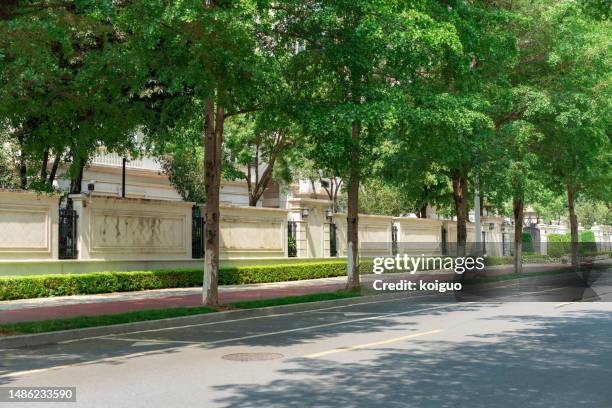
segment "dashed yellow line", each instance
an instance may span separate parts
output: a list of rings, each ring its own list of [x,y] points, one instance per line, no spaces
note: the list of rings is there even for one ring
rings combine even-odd
[[[363,344],[347,347],[338,348],[322,352],[310,354],[303,357],[307,358],[317,358],[333,354],[350,351],[374,347],[393,343],[418,337],[439,333],[444,331],[440,329],[436,329],[431,331],[416,333],[409,335],[399,337],[380,341]]]

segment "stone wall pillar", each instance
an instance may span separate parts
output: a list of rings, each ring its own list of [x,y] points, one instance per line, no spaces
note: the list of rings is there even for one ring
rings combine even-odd
[[[90,203],[87,197],[81,194],[72,194],[68,196],[72,201],[73,209],[77,215],[76,225],[77,259],[91,259],[89,251],[91,239],[90,222],[89,224]]]

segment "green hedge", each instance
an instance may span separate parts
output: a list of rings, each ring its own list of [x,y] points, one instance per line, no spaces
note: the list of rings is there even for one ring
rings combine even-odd
[[[550,257],[558,257],[571,254],[571,233],[565,234],[549,234],[548,237],[547,252]],[[579,236],[579,252],[583,255],[597,252],[597,246],[594,233],[591,231],[583,231]]]
[[[196,287],[202,285],[203,274],[201,269],[179,269],[173,270],[138,271],[130,272],[106,272],[66,275],[47,275],[16,277],[0,277],[0,300],[9,300],[56,296],[62,296],[132,291],[169,288]],[[221,285],[274,282],[342,276],[346,275],[346,262],[342,261],[324,262],[229,267],[220,269],[219,281]],[[371,264],[366,261],[360,264],[362,273],[368,273],[371,269]]]
[[[104,272],[68,275],[47,275],[16,277],[6,277],[0,278],[0,300],[10,300],[43,297],[76,295],[132,291],[156,289],[201,286],[202,284],[202,271],[195,269],[184,270],[168,270],[121,272]]]
[[[583,231],[580,235],[580,240],[581,244],[580,246],[580,250],[582,254],[589,253],[597,251],[597,246],[595,236],[592,231]]]
[[[504,265],[513,264],[514,260],[514,256],[487,256],[485,259],[485,265],[489,266],[493,266]]]
[[[547,254],[551,257],[557,258],[569,254],[571,251],[571,234],[549,234],[547,238]]]
[[[45,297],[93,294],[171,288],[196,287],[202,285],[203,274],[201,269],[175,269],[165,270],[122,272],[102,272],[82,274],[46,275],[15,277],[0,277],[0,300],[10,300]],[[219,285],[264,283],[346,276],[346,261],[336,259],[335,261],[230,267],[221,268],[219,274]],[[363,258],[360,262],[360,274],[372,274],[373,260]]]
[[[236,284],[245,284],[275,282],[300,280],[342,276],[346,275],[346,262],[342,261],[334,261],[330,262],[302,263],[268,265],[246,266],[242,266],[220,269],[219,284],[223,285]]]
[[[542,255],[535,253],[528,254],[524,254],[522,257],[522,264],[535,263],[556,263],[561,261],[557,258],[554,258],[547,255]],[[489,256],[485,258],[485,263],[487,266],[510,265],[514,263],[514,256]]]

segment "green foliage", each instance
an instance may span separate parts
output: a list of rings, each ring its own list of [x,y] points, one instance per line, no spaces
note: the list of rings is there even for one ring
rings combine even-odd
[[[200,270],[157,270],[153,271],[119,272],[105,272],[69,275],[50,275],[15,277],[6,277],[0,278],[0,300],[9,300],[42,297],[119,292],[146,290],[179,287],[192,287],[202,285],[202,274]]]
[[[47,174],[48,159],[72,163],[69,173],[74,179],[82,164],[87,162],[101,144],[110,150],[125,151],[135,148],[132,135],[139,123],[141,105],[127,92],[132,65],[125,60],[120,49],[126,34],[116,30],[105,20],[99,19],[95,2],[61,2],[52,6],[40,1],[35,3],[17,1],[4,10],[7,17],[0,20],[0,132],[9,136],[22,169],[24,178],[20,187],[49,190],[53,181]]]
[[[203,176],[204,160],[203,148],[199,145],[188,144],[172,147],[172,155],[167,155],[162,161],[162,167],[169,180],[184,200],[199,203],[205,203],[206,199]]]
[[[597,246],[595,236],[592,231],[583,231],[580,235],[580,250],[582,254],[586,253],[595,252],[597,251]]]
[[[185,269],[183,270],[165,270],[122,272],[106,272],[65,275],[50,275],[15,277],[0,277],[0,300],[9,300],[42,297],[135,291],[157,289],[201,286],[203,277],[201,269]],[[340,261],[325,262],[229,267],[220,269],[219,283],[227,285],[234,284],[277,282],[338,276],[344,276],[346,272],[346,262]],[[367,271],[367,262],[363,268]]]
[[[163,319],[197,315],[215,312],[218,310],[208,307],[177,307],[166,309],[146,310],[109,315],[87,316],[30,322],[23,322],[8,324],[0,324],[0,335],[12,335],[32,333],[42,333],[63,330],[70,330],[111,325]],[[334,292],[319,293],[279,298],[237,302],[230,306],[239,309],[249,309],[294,304],[350,298],[360,296],[359,292],[351,291],[338,291]]]
[[[485,260],[485,265],[489,266],[508,265],[512,265],[514,261],[514,257],[512,256],[487,256]]]
[[[551,256],[543,254],[532,253],[530,254],[523,254],[522,259],[522,264],[537,263],[558,263],[559,259]],[[484,263],[488,266],[511,265],[514,263],[514,256],[487,256]]]
[[[296,238],[295,238],[292,236],[289,237],[288,238],[288,252],[290,256],[297,256],[297,243]]]
[[[220,268],[219,284],[225,285],[234,284],[245,284],[287,281],[322,278],[346,275],[346,262],[338,261],[332,262],[321,262],[297,264],[281,264],[269,265],[243,266],[228,268]]]
[[[532,252],[534,251],[533,240],[531,235],[532,234],[523,232],[522,235],[522,248],[523,252],[527,253]]]
[[[590,228],[596,224],[603,225],[612,225],[612,203],[606,203],[601,201],[589,200],[581,200],[576,203],[576,214],[579,222],[586,228]]]
[[[570,234],[548,234],[547,237],[547,254],[552,257],[557,258],[569,254],[571,250],[571,238]]]
[[[370,180],[360,186],[359,205],[360,213],[383,215],[398,216],[420,210],[401,188],[387,184],[378,180]]]
[[[154,320],[195,315],[216,312],[216,310],[208,307],[177,307],[177,308],[154,310],[146,310],[108,315],[88,316],[83,316],[60,319],[29,322],[23,322],[0,325],[0,334],[11,335],[34,333],[41,333],[65,330],[69,330],[112,325]]]
[[[3,139],[4,138],[0,137],[0,188],[5,188],[9,189],[18,187],[19,183],[15,166],[10,157],[9,154],[3,146]]]
[[[285,297],[281,298],[267,299],[249,301],[237,302],[232,304],[232,307],[243,309],[250,309],[275,306],[303,303],[315,302],[342,299],[356,297],[360,296],[359,292],[353,291],[335,291],[337,292],[319,293]]]

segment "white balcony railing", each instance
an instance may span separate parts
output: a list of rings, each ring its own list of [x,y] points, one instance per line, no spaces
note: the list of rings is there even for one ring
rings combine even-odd
[[[128,157],[126,164],[127,168],[161,171],[162,169],[158,161],[152,157],[146,156],[140,158],[132,159]],[[102,151],[93,158],[92,163],[95,164],[116,167],[122,167],[123,156],[116,153],[109,153]]]

